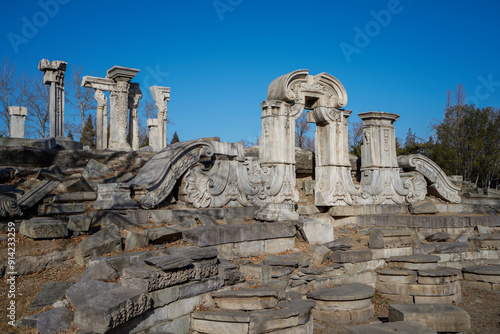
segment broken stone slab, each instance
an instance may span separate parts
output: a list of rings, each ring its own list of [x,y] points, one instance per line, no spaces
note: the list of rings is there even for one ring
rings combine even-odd
[[[90,267],[94,266],[102,262],[107,262],[120,274],[122,273],[124,268],[135,265],[140,264],[144,264],[143,260],[149,257],[156,255],[154,252],[134,252],[130,253],[119,253],[119,254],[100,257],[88,260],[87,266]]]
[[[67,226],[69,230],[77,232],[88,232],[92,221],[92,217],[91,216],[81,215],[73,215],[68,217],[68,224]]]
[[[233,290],[213,293],[212,297],[219,308],[231,310],[250,311],[268,309],[275,307],[278,302],[278,293],[272,290],[254,289],[244,288],[246,289]]]
[[[197,247],[187,247],[185,248],[173,248],[167,249],[167,254],[176,255],[186,257],[194,261],[207,260],[215,259],[218,255],[218,251],[216,247],[206,247],[201,250]]]
[[[356,223],[361,226],[389,227],[412,228],[440,229],[443,228],[467,228],[470,226],[469,221],[470,217],[455,215],[378,215],[368,215],[366,216],[360,216],[356,217]]]
[[[331,257],[334,262],[339,263],[354,263],[368,261],[372,260],[372,254],[370,250],[355,250],[353,251],[337,251],[333,252]]]
[[[96,264],[89,268],[82,274],[81,279],[93,280],[97,280],[107,282],[113,282],[117,280],[120,276],[116,270],[112,267],[108,261],[104,260],[96,263]]]
[[[389,322],[402,321],[411,321],[419,324],[429,329],[439,332],[463,332],[470,329],[470,316],[466,311],[450,304],[394,304],[389,306]]]
[[[119,176],[113,177],[106,179],[104,179],[104,183],[126,183],[130,181],[134,178],[134,175],[132,173],[128,172]]]
[[[224,279],[219,276],[215,276],[217,277],[206,278],[199,281],[192,282],[184,284],[179,287],[179,299],[183,299],[188,298],[200,295],[209,292],[217,290],[224,286]]]
[[[79,198],[86,196],[90,198],[94,197],[94,201],[97,195],[94,190],[86,180],[81,174],[74,174],[63,181],[62,180],[62,185],[67,193],[75,193],[79,194],[84,193],[89,193],[93,195],[75,195]],[[82,200],[93,200],[91,199],[84,199]],[[82,199],[78,199],[80,202]]]
[[[302,189],[304,193],[306,196],[313,195],[314,195],[315,180],[306,180],[302,182]]]
[[[49,306],[60,300],[64,299],[65,291],[72,286],[75,282],[50,282],[52,283],[47,283],[37,295],[31,303],[29,309],[32,310],[38,309],[44,307]]]
[[[178,240],[182,237],[182,232],[170,226],[166,226],[164,227],[160,227],[148,229],[146,232],[146,236],[148,237],[150,242],[154,244],[161,244],[167,242],[169,243]]]
[[[229,243],[236,243],[246,241],[261,240],[281,238],[290,238],[295,236],[295,229],[288,224],[284,223],[252,223],[254,224],[236,225],[219,225],[211,227],[200,227],[184,232],[183,237],[186,241],[190,242],[199,247],[211,246]]]
[[[44,179],[34,187],[32,188],[21,197],[17,201],[19,205],[25,210],[28,210],[40,201],[60,184],[61,182],[48,179]]]
[[[82,176],[87,179],[93,179],[102,178],[107,176],[113,173],[113,170],[111,169],[107,166],[101,163],[100,163],[93,159],[91,159],[87,164],[84,169],[82,173]]]
[[[65,291],[65,295],[68,300],[77,310],[86,305],[87,300],[118,287],[120,284],[112,283],[106,283],[99,281],[82,278],[80,281],[74,284]]]
[[[150,240],[148,236],[146,234],[133,232],[131,231],[127,231],[127,233],[125,243],[125,251],[131,250],[140,247],[144,247],[148,245]]]
[[[448,232],[444,231],[443,231],[427,236],[426,239],[427,241],[432,242],[446,242],[447,240],[451,238]]]
[[[131,199],[130,188],[130,184],[126,183],[111,183],[107,184],[98,184],[98,196],[96,201],[93,205],[94,209],[99,210],[117,210],[138,209],[139,207],[138,203]]]
[[[216,220],[212,217],[207,215],[201,214],[197,216],[197,218],[203,226],[213,226],[217,225],[216,222]]]
[[[164,255],[162,256],[151,257],[144,260],[146,264],[153,266],[163,271],[182,269],[192,265],[193,261],[187,257],[172,255]]]
[[[299,228],[302,234],[305,238],[308,243],[312,245],[318,245],[334,241],[334,228],[332,225],[326,224],[321,220],[313,218],[302,219],[299,223]],[[332,219],[330,216],[327,218]]]
[[[16,327],[24,327],[35,328],[37,327],[38,317],[41,315],[39,314],[33,314],[25,317],[16,323]]]
[[[38,318],[37,323],[37,328],[38,332],[42,333],[47,334],[57,333],[62,330],[66,330],[69,329],[73,320],[73,312],[67,308],[55,308],[48,311],[41,313]]]
[[[122,286],[117,287],[117,288],[104,292],[99,295],[89,299],[74,313],[74,325],[84,331],[93,331],[99,333],[104,333],[132,319],[149,310],[152,306],[152,301],[149,295],[142,291]]]
[[[92,258],[115,251],[121,251],[122,248],[121,243],[120,230],[116,225],[110,224],[98,232],[86,238],[79,243],[75,249],[75,253],[74,258],[77,264],[84,266],[85,262]]]
[[[20,233],[33,239],[43,239],[64,238],[68,236],[67,224],[61,220],[57,219],[45,218],[35,218],[23,221],[20,226]]]
[[[413,270],[418,270],[437,269],[437,262],[440,261],[440,257],[433,255],[412,255],[410,256],[402,256],[390,257],[387,261],[389,266],[396,268],[406,269]]]
[[[347,334],[390,334],[396,332],[400,334],[437,334],[437,332],[415,323],[410,321],[398,321],[396,322],[380,323],[347,327],[344,328],[344,332]]]
[[[245,278],[237,266],[228,260],[224,259],[220,259],[219,268],[219,274],[224,280],[224,285],[228,286],[237,284],[238,283],[245,281]]]
[[[469,238],[469,241],[475,245],[476,246],[482,249],[487,249],[500,250],[500,234],[497,234],[485,233],[483,234],[476,234]]]
[[[452,253],[467,252],[471,246],[467,243],[461,242],[445,242],[441,243],[435,243],[423,244],[413,249],[415,255],[436,253],[439,254],[448,253]]]
[[[332,252],[332,250],[322,245],[318,246],[313,246],[312,264],[316,266],[319,266],[326,262],[330,259]]]
[[[423,200],[425,201],[414,202],[409,204],[409,210],[411,214],[432,214],[439,213],[439,211],[437,207],[433,201],[429,200]]]
[[[335,206],[331,208],[328,212],[331,216],[336,217],[356,216],[365,215],[391,215],[408,214],[408,205],[400,205],[393,204],[389,205],[372,205],[350,206]]]
[[[411,236],[411,230],[407,229],[369,229],[369,247],[375,249],[392,248],[396,248],[409,247],[413,244]]]
[[[338,250],[347,250],[353,247],[353,240],[350,238],[340,238],[333,241],[324,244],[323,246],[335,251]]]

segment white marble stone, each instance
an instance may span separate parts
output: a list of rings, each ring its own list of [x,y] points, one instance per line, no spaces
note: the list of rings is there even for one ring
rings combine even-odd
[[[64,137],[64,115],[65,103],[64,80],[65,71],[66,71],[67,62],[57,60],[50,62],[46,59],[42,59],[39,63],[38,67],[40,71],[44,72],[44,84],[49,85],[50,89],[49,115],[50,123],[50,137]]]
[[[27,108],[18,106],[9,106],[10,124],[10,137],[15,138],[24,138],[25,130],[25,121],[27,114]]]

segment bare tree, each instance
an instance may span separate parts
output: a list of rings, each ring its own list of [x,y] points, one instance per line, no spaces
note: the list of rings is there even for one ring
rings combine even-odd
[[[301,116],[296,120],[295,137],[295,146],[299,147],[302,149],[307,149],[314,150],[314,145],[311,146],[311,138],[309,134],[311,128],[307,120],[307,113],[303,112]]]
[[[17,76],[16,71],[16,65],[11,63],[7,58],[4,58],[3,62],[0,62],[0,103],[1,117],[4,123],[0,129],[0,134],[8,136],[10,135],[10,116],[8,107],[14,105],[21,105],[24,95],[26,91],[21,89],[25,82],[23,75]]]
[[[142,105],[143,106],[142,110],[143,114],[146,119],[153,118],[153,116],[157,109],[155,103],[151,97],[148,97],[144,102]]]
[[[85,121],[85,114],[87,110],[96,109],[96,102],[94,98],[94,90],[92,89],[85,88],[81,86],[82,78],[81,71],[82,73],[82,66],[78,66],[72,65],[72,75],[70,79],[67,84],[69,94],[66,97],[66,101],[72,106],[80,112],[81,123],[83,129]]]
[[[466,104],[466,92],[462,84],[460,83],[459,83],[456,88],[455,93],[456,98],[455,105],[462,106]]]
[[[28,109],[27,121],[33,124],[33,126],[28,128],[28,135],[44,138],[48,132],[50,118],[49,114],[50,94],[49,86],[44,84],[42,74],[38,74],[34,78],[30,78],[27,82],[29,84],[29,88],[26,94],[26,105]]]

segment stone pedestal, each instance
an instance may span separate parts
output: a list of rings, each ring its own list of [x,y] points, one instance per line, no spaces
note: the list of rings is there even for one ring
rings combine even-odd
[[[25,128],[25,121],[27,114],[27,108],[25,107],[13,106],[9,106],[9,113],[11,117],[10,122],[10,137],[15,138],[24,138]]]
[[[50,85],[50,102],[49,106],[50,128],[50,137],[64,137],[64,105],[65,101],[64,84],[64,78],[67,62],[61,61],[54,61],[50,62],[46,59],[42,59],[39,63],[38,67],[40,71],[44,72],[44,84]]]

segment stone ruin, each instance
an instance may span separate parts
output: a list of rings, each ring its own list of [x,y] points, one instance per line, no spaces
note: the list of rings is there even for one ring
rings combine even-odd
[[[394,124],[399,115],[385,112],[365,112],[358,114],[363,123],[363,141],[360,160],[349,156],[347,94],[340,81],[328,73],[313,75],[302,69],[276,78],[269,86],[267,98],[261,105],[262,134],[258,148],[244,148],[242,144],[221,142],[214,137],[166,145],[167,102],[170,98],[170,87],[149,87],[158,108],[157,118],[148,120],[152,152],[139,151],[137,106],[143,94],[138,84],[130,82],[140,70],[114,65],[104,78],[84,76],[82,86],[95,89],[97,104],[97,150],[44,150],[36,148],[0,148],[5,159],[0,178],[3,182],[0,211],[5,220],[14,220],[19,233],[36,240],[85,236],[72,248],[39,256],[29,256],[18,261],[18,276],[45,270],[58,263],[69,263],[87,268],[77,282],[49,282],[31,303],[31,310],[52,309],[20,319],[18,326],[35,326],[42,334],[70,328],[96,333],[313,333],[315,326],[346,326],[345,333],[459,333],[470,329],[471,318],[460,306],[464,286],[500,292],[500,194],[482,196],[467,189],[467,194],[432,161],[423,155],[396,156]],[[316,124],[315,155],[295,149],[295,121],[305,111],[309,122]],[[373,324],[375,291],[390,301],[388,323]],[[23,192],[7,184],[33,171],[38,166],[35,185]],[[55,136],[61,130],[57,125],[61,109],[55,102]],[[65,94],[53,81],[49,81],[58,95]],[[108,102],[104,91],[110,93],[108,142]]]

